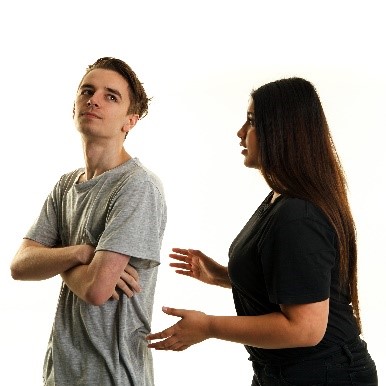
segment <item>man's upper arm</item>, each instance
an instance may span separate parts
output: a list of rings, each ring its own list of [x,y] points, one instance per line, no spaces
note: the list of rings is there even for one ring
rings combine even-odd
[[[129,191],[122,190],[113,205],[106,221],[106,228],[99,239],[96,248],[97,251],[107,250],[119,252],[132,257],[132,264],[137,267],[146,268],[157,266],[159,263],[162,234],[163,235],[165,211],[163,198],[155,185],[148,181],[132,184]]]
[[[88,271],[91,277],[89,282],[90,286],[88,290],[89,296],[93,304],[102,304],[111,297],[115,289],[116,285],[129,261],[130,257],[126,255],[114,252],[103,250],[96,252],[94,257],[88,268]]]

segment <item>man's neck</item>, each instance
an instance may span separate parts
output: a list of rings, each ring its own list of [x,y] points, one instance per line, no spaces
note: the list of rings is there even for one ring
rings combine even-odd
[[[79,182],[89,180],[128,161],[131,157],[126,151],[123,146],[117,147],[110,146],[109,148],[92,143],[86,144],[84,142],[83,151],[84,149],[85,169],[85,173]]]

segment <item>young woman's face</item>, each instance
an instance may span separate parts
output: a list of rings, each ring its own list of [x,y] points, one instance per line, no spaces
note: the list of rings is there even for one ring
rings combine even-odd
[[[240,144],[244,149],[240,152],[244,155],[244,166],[252,168],[259,168],[259,156],[255,123],[254,112],[254,107],[253,100],[251,97],[250,99],[247,112],[247,119],[246,121],[237,133],[237,136],[241,139]]]

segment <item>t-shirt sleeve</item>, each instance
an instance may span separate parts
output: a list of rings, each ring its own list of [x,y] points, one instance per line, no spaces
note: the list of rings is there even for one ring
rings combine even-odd
[[[327,299],[330,295],[331,273],[336,257],[336,250],[334,245],[335,233],[324,223],[306,217],[297,219],[276,227],[269,254],[263,252],[263,270],[270,301],[277,304],[302,304],[316,302]]]
[[[130,263],[134,266],[140,268],[148,268],[153,267],[159,264],[165,212],[165,207],[162,195],[154,184],[150,181],[145,181],[140,183],[132,184],[129,189],[124,189],[118,193],[109,211],[106,221],[106,226],[99,239],[96,250],[107,250],[127,255],[131,257]]]
[[[39,215],[32,226],[30,228],[25,236],[25,238],[33,240],[49,247],[57,246],[61,244],[58,228],[57,205],[55,201],[56,193],[58,187],[58,183],[52,192],[48,196],[45,201],[43,205]]]

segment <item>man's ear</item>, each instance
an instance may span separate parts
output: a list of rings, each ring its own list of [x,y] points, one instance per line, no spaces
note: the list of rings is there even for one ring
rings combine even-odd
[[[129,114],[126,119],[126,121],[123,127],[123,131],[127,133],[135,126],[139,119],[139,115],[137,114]]]

